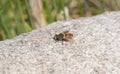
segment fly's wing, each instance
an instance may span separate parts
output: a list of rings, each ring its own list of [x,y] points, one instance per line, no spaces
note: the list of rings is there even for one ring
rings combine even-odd
[[[62,41],[70,41],[67,39],[62,39]]]
[[[68,33],[70,31],[65,31],[62,33]]]

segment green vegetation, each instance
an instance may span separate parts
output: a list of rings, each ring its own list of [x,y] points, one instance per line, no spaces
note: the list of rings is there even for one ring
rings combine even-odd
[[[62,20],[66,20],[72,18],[79,18],[85,16],[89,16],[96,15],[102,13],[106,11],[115,11],[120,9],[120,1],[118,0],[42,0],[42,4],[43,12],[45,19],[46,23],[51,23],[55,21]],[[0,0],[0,40],[2,40],[15,37],[17,35],[18,35],[22,33],[31,31],[31,30],[36,28],[34,24],[33,25],[34,18],[32,18],[32,13],[31,15],[29,0]]]

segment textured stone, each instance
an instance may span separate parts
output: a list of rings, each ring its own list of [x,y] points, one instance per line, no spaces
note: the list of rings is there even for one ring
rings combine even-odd
[[[107,12],[100,15],[95,16],[91,17],[87,17],[74,20],[65,21],[61,21],[54,23],[42,28],[37,30],[33,30],[32,32],[22,34],[12,39],[7,40],[3,41],[0,42],[0,74],[120,74],[120,12]],[[74,34],[74,35],[73,39],[68,42],[64,42],[62,46],[62,42],[56,42],[53,40],[53,36],[61,32],[66,31],[66,30],[70,30],[68,31]]]

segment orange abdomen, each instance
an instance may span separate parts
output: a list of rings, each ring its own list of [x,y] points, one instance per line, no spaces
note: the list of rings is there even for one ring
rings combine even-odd
[[[68,33],[64,36],[69,39],[73,37],[73,34],[72,33]]]

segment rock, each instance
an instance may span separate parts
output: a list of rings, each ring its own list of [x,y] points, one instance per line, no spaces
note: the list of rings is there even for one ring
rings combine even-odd
[[[95,16],[91,17],[87,17],[74,20],[65,21],[61,21],[54,23],[42,28],[37,30],[33,30],[32,32],[22,34],[12,39],[7,40],[3,41],[0,42],[0,74],[120,74],[120,20],[120,13],[119,11],[117,12],[106,12],[100,15]],[[74,34],[73,39],[67,42],[63,42],[63,46],[61,42],[62,41],[57,42],[53,39],[54,35],[67,30],[69,31],[69,32]]]

